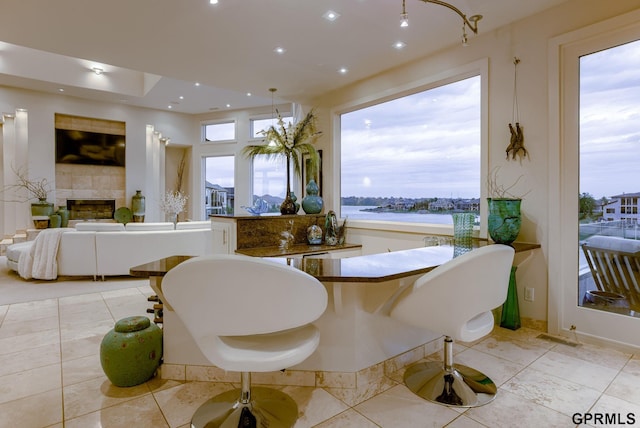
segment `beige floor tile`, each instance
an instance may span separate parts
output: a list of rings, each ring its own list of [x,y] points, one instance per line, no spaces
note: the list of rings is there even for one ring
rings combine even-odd
[[[640,376],[640,356],[635,356],[635,354],[632,358],[631,357],[625,366],[624,366],[623,370],[625,373],[629,373],[638,376]]]
[[[421,398],[410,391],[403,385],[398,385],[354,407],[357,412],[363,415],[378,425],[385,428],[402,427],[442,427],[457,417],[459,413],[447,407],[432,403]]]
[[[500,358],[493,355],[478,351],[472,348],[455,355],[454,363],[466,365],[483,373],[488,376],[498,387],[511,378],[524,368],[523,365]]]
[[[105,376],[101,363],[99,353],[95,353],[95,354],[76,359],[63,361],[62,366],[62,374],[63,386],[67,386],[73,384],[78,383],[97,378],[100,378]]]
[[[66,361],[92,355],[99,354],[100,350],[100,346],[104,336],[104,334],[95,334],[95,335],[78,339],[77,340],[63,341],[61,344],[62,360]]]
[[[61,372],[60,364],[54,364],[0,377],[0,403],[4,403],[48,391],[59,389]]]
[[[632,355],[620,351],[595,345],[587,344],[582,344],[575,347],[560,344],[552,350],[556,352],[571,356],[581,360],[596,364],[616,370],[620,370],[630,359]]]
[[[339,414],[315,426],[315,428],[343,428],[347,427],[352,428],[375,428],[380,427],[356,411],[354,410],[348,410]],[[295,428],[298,428],[297,424]]]
[[[460,415],[454,420],[445,427],[448,428],[480,428],[484,427],[489,428],[493,428],[486,425],[480,423],[464,415]]]
[[[606,424],[604,423],[598,423],[590,422],[589,425],[599,427],[633,427],[640,423],[640,406],[619,398],[604,394],[596,403],[590,411],[589,413],[596,414],[594,413],[606,414],[610,417],[615,417],[616,419]]]
[[[69,327],[61,328],[60,333],[60,337],[63,342],[81,339],[98,335],[103,337],[107,332],[113,328],[115,323],[113,319],[102,320],[75,324]]]
[[[572,426],[571,417],[504,390],[500,390],[495,399],[491,402],[483,406],[469,409],[463,415],[490,428],[512,428],[517,426],[519,428],[550,428],[554,427],[563,428]]]
[[[51,425],[60,423],[61,428],[63,415],[62,408],[62,390],[58,388],[50,391],[32,395],[6,403],[0,404],[0,427],[7,428],[11,427],[30,428],[48,427]]]
[[[298,406],[298,410],[299,418],[296,424],[296,427],[314,426],[348,409],[348,406],[322,389],[309,387],[285,387],[281,390],[292,397]]]
[[[0,355],[3,355],[28,350],[32,349],[36,346],[43,346],[55,344],[60,344],[60,334],[56,331],[50,331],[35,332],[13,337],[0,338]]]
[[[550,351],[532,363],[530,367],[543,372],[595,389],[601,392],[604,391],[616,376],[619,370],[616,370],[556,352],[555,349]]]
[[[510,339],[501,335],[493,335],[474,345],[473,349],[483,352],[526,366],[549,350],[547,348],[529,340]]]
[[[601,395],[600,391],[557,377],[548,374],[544,375],[539,371],[532,368],[527,368],[507,382],[503,385],[502,390],[508,391],[512,393],[520,396],[532,402],[552,409],[570,416],[575,412],[587,412]]]
[[[149,387],[145,384],[127,388],[114,387],[106,377],[101,377],[63,387],[64,406],[65,418],[70,419],[90,413],[150,394]]]
[[[615,378],[609,387],[605,391],[606,394],[626,401],[634,404],[640,407],[640,375],[631,374],[623,371]],[[638,423],[640,423],[640,414],[638,414]]]
[[[56,334],[59,329],[58,315],[56,314],[51,316],[40,318],[36,318],[24,320],[16,320],[16,321],[5,319],[5,320],[0,327],[0,338],[17,336],[27,334],[48,331],[52,332],[52,334]]]
[[[169,426],[157,404],[151,395],[147,395],[142,397],[131,400],[78,417],[65,421],[65,428],[120,428],[124,427],[147,428],[161,428]]]
[[[231,384],[226,384],[203,382],[189,382],[178,386],[152,393],[154,396],[169,424],[172,427],[188,424],[196,410],[207,400],[221,393],[234,388]]]
[[[58,364],[61,362],[60,349],[60,345],[56,343],[48,345],[35,347],[31,349],[27,349],[13,353],[0,355],[0,376],[3,376],[53,364]]]

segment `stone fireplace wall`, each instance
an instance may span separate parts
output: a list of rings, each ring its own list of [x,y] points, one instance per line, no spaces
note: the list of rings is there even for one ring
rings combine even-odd
[[[56,195],[55,206],[66,206],[66,199],[115,199],[117,208],[129,205],[126,199],[126,178],[125,167],[112,166],[67,164],[57,163],[55,170],[56,174],[55,181]],[[105,133],[117,135],[126,135],[125,122],[113,121],[58,114],[55,114],[55,128]]]

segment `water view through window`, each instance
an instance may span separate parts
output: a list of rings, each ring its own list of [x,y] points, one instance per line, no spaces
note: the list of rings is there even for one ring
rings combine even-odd
[[[640,147],[640,79],[637,74],[640,67],[640,41],[635,41],[580,57],[580,154],[579,237],[580,243],[601,241],[600,246],[608,246],[613,250],[631,252],[640,236],[638,205],[640,198],[640,171],[637,154]],[[628,306],[634,297],[627,295],[639,286],[632,281],[640,279],[637,266],[625,273],[626,267],[622,265],[617,269],[614,258],[602,265],[599,271],[606,276],[606,266],[613,266],[612,275],[621,275],[620,279],[606,278],[597,285],[594,280],[599,268],[593,263],[589,266],[584,250],[580,248],[578,303],[604,309],[587,291],[614,291],[623,295],[625,302],[618,302]],[[619,279],[621,287],[616,290],[610,289]],[[607,237],[623,238],[626,242],[611,240]],[[628,274],[628,282],[621,278]],[[597,236],[605,236],[604,240],[600,238],[592,239]],[[621,249],[618,245],[624,245],[626,249]]]
[[[478,213],[480,191],[481,105],[480,76],[474,76],[343,114],[341,120],[341,217],[402,222],[452,224],[451,212],[468,211]]]

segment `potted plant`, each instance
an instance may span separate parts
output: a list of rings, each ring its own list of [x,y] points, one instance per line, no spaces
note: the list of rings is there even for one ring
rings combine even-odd
[[[160,206],[161,210],[165,212],[169,217],[174,224],[175,225],[178,219],[178,216],[185,208],[188,196],[184,195],[181,191],[167,191],[160,202]]]
[[[518,183],[522,177],[521,175],[515,182],[508,186],[500,185],[498,178],[499,167],[495,167],[489,175],[487,181],[488,194],[491,195],[487,198],[488,204],[488,231],[490,236],[494,242],[508,245],[515,241],[519,233],[521,225],[521,203],[522,199],[528,192],[523,195],[515,195],[511,191]]]
[[[36,179],[30,179],[25,171],[11,167],[16,177],[16,183],[6,186],[5,190],[12,190],[16,192],[24,189],[28,195],[25,198],[24,193],[16,195],[17,199],[12,202],[23,202],[33,200],[37,200],[37,202],[32,202],[31,207],[32,216],[50,216],[53,212],[54,204],[47,201],[48,195],[51,190],[50,184],[46,178]]]
[[[289,123],[286,126],[280,114],[276,109],[278,119],[277,126],[271,126],[261,133],[265,136],[263,142],[267,144],[245,146],[243,153],[248,156],[264,155],[270,158],[286,157],[287,178],[285,198],[280,208],[281,214],[295,214],[297,211],[295,203],[291,197],[290,182],[290,169],[293,162],[294,173],[300,178],[303,154],[309,157],[309,167],[315,169],[319,164],[319,155],[314,145],[315,141],[321,132],[317,130],[317,119],[312,109],[301,121],[295,124]]]

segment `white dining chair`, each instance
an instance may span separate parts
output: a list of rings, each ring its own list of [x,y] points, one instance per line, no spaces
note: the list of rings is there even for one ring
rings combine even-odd
[[[387,306],[389,316],[408,324],[444,334],[444,362],[419,362],[407,368],[404,375],[404,382],[411,391],[430,401],[450,406],[473,407],[485,404],[495,397],[497,388],[492,380],[481,372],[453,361],[453,340],[468,342],[477,340],[489,334],[495,325],[492,310],[502,304],[506,299],[511,267],[514,256],[514,249],[508,245],[494,244],[475,249],[437,267],[419,278],[402,292],[397,294]]]
[[[201,405],[192,418],[192,427],[246,426],[238,423],[251,420],[259,426],[292,427],[298,416],[298,409],[294,400],[282,391],[264,387],[251,387],[251,372],[270,372],[283,370],[304,361],[316,350],[320,339],[319,331],[312,323],[322,315],[326,308],[328,296],[324,285],[313,277],[299,270],[281,263],[246,256],[218,254],[198,257],[185,261],[169,271],[162,280],[162,291],[166,301],[184,325],[207,360],[221,369],[240,372],[241,388],[217,395]]]

